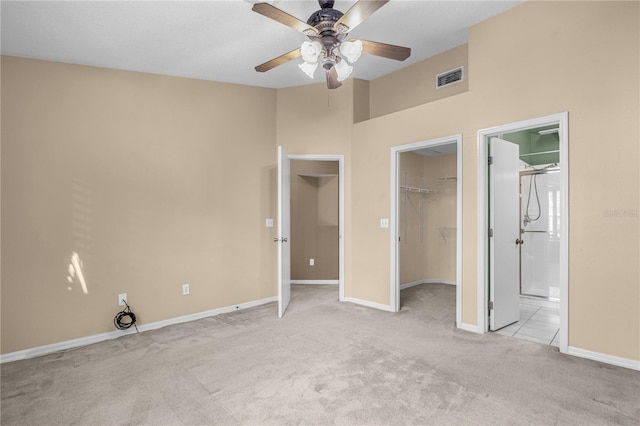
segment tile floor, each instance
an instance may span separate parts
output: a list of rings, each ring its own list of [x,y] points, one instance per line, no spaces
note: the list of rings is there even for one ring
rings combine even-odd
[[[520,297],[520,320],[515,323],[496,331],[496,333],[544,344],[559,347],[559,302],[527,297]]]

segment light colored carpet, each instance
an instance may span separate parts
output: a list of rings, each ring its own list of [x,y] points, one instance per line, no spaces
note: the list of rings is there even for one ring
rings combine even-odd
[[[479,335],[455,329],[455,294],[453,285],[428,284],[402,290],[403,306],[400,313],[392,314],[337,301],[337,286],[294,286],[290,308],[283,319],[278,319],[274,304],[181,324],[29,360],[1,365],[1,424],[163,425],[200,424],[396,424],[640,424],[640,372],[560,354],[555,348],[495,334]]]

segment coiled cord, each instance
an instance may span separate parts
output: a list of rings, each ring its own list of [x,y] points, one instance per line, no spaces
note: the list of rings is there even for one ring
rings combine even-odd
[[[114,323],[115,327],[121,330],[125,330],[130,328],[132,326],[136,327],[136,332],[139,332],[136,323],[136,316],[131,310],[128,304],[123,300],[124,304],[127,305],[125,309],[117,313],[114,319]]]

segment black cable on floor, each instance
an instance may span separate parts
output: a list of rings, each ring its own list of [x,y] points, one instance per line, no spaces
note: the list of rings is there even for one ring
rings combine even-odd
[[[136,327],[136,332],[140,333],[137,328],[136,321],[136,316],[131,310],[128,304],[123,300],[124,304],[127,305],[125,309],[117,313],[114,319],[114,323],[115,327],[121,330],[125,330],[130,328],[132,326]]]

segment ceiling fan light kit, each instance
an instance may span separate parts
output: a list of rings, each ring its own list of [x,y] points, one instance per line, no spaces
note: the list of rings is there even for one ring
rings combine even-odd
[[[345,14],[333,8],[334,0],[318,0],[321,9],[313,13],[309,18],[306,23],[267,3],[254,3],[252,10],[278,22],[294,29],[306,35],[310,41],[304,41],[300,48],[287,53],[262,64],[254,68],[259,72],[265,72],[298,57],[302,57],[303,62],[297,66],[312,79],[320,62],[325,70],[328,89],[334,89],[340,87],[345,79],[349,77],[353,70],[352,64],[356,62],[363,52],[391,59],[402,61],[410,56],[410,48],[363,40],[354,40],[344,41],[348,33],[390,0],[359,0]]]

